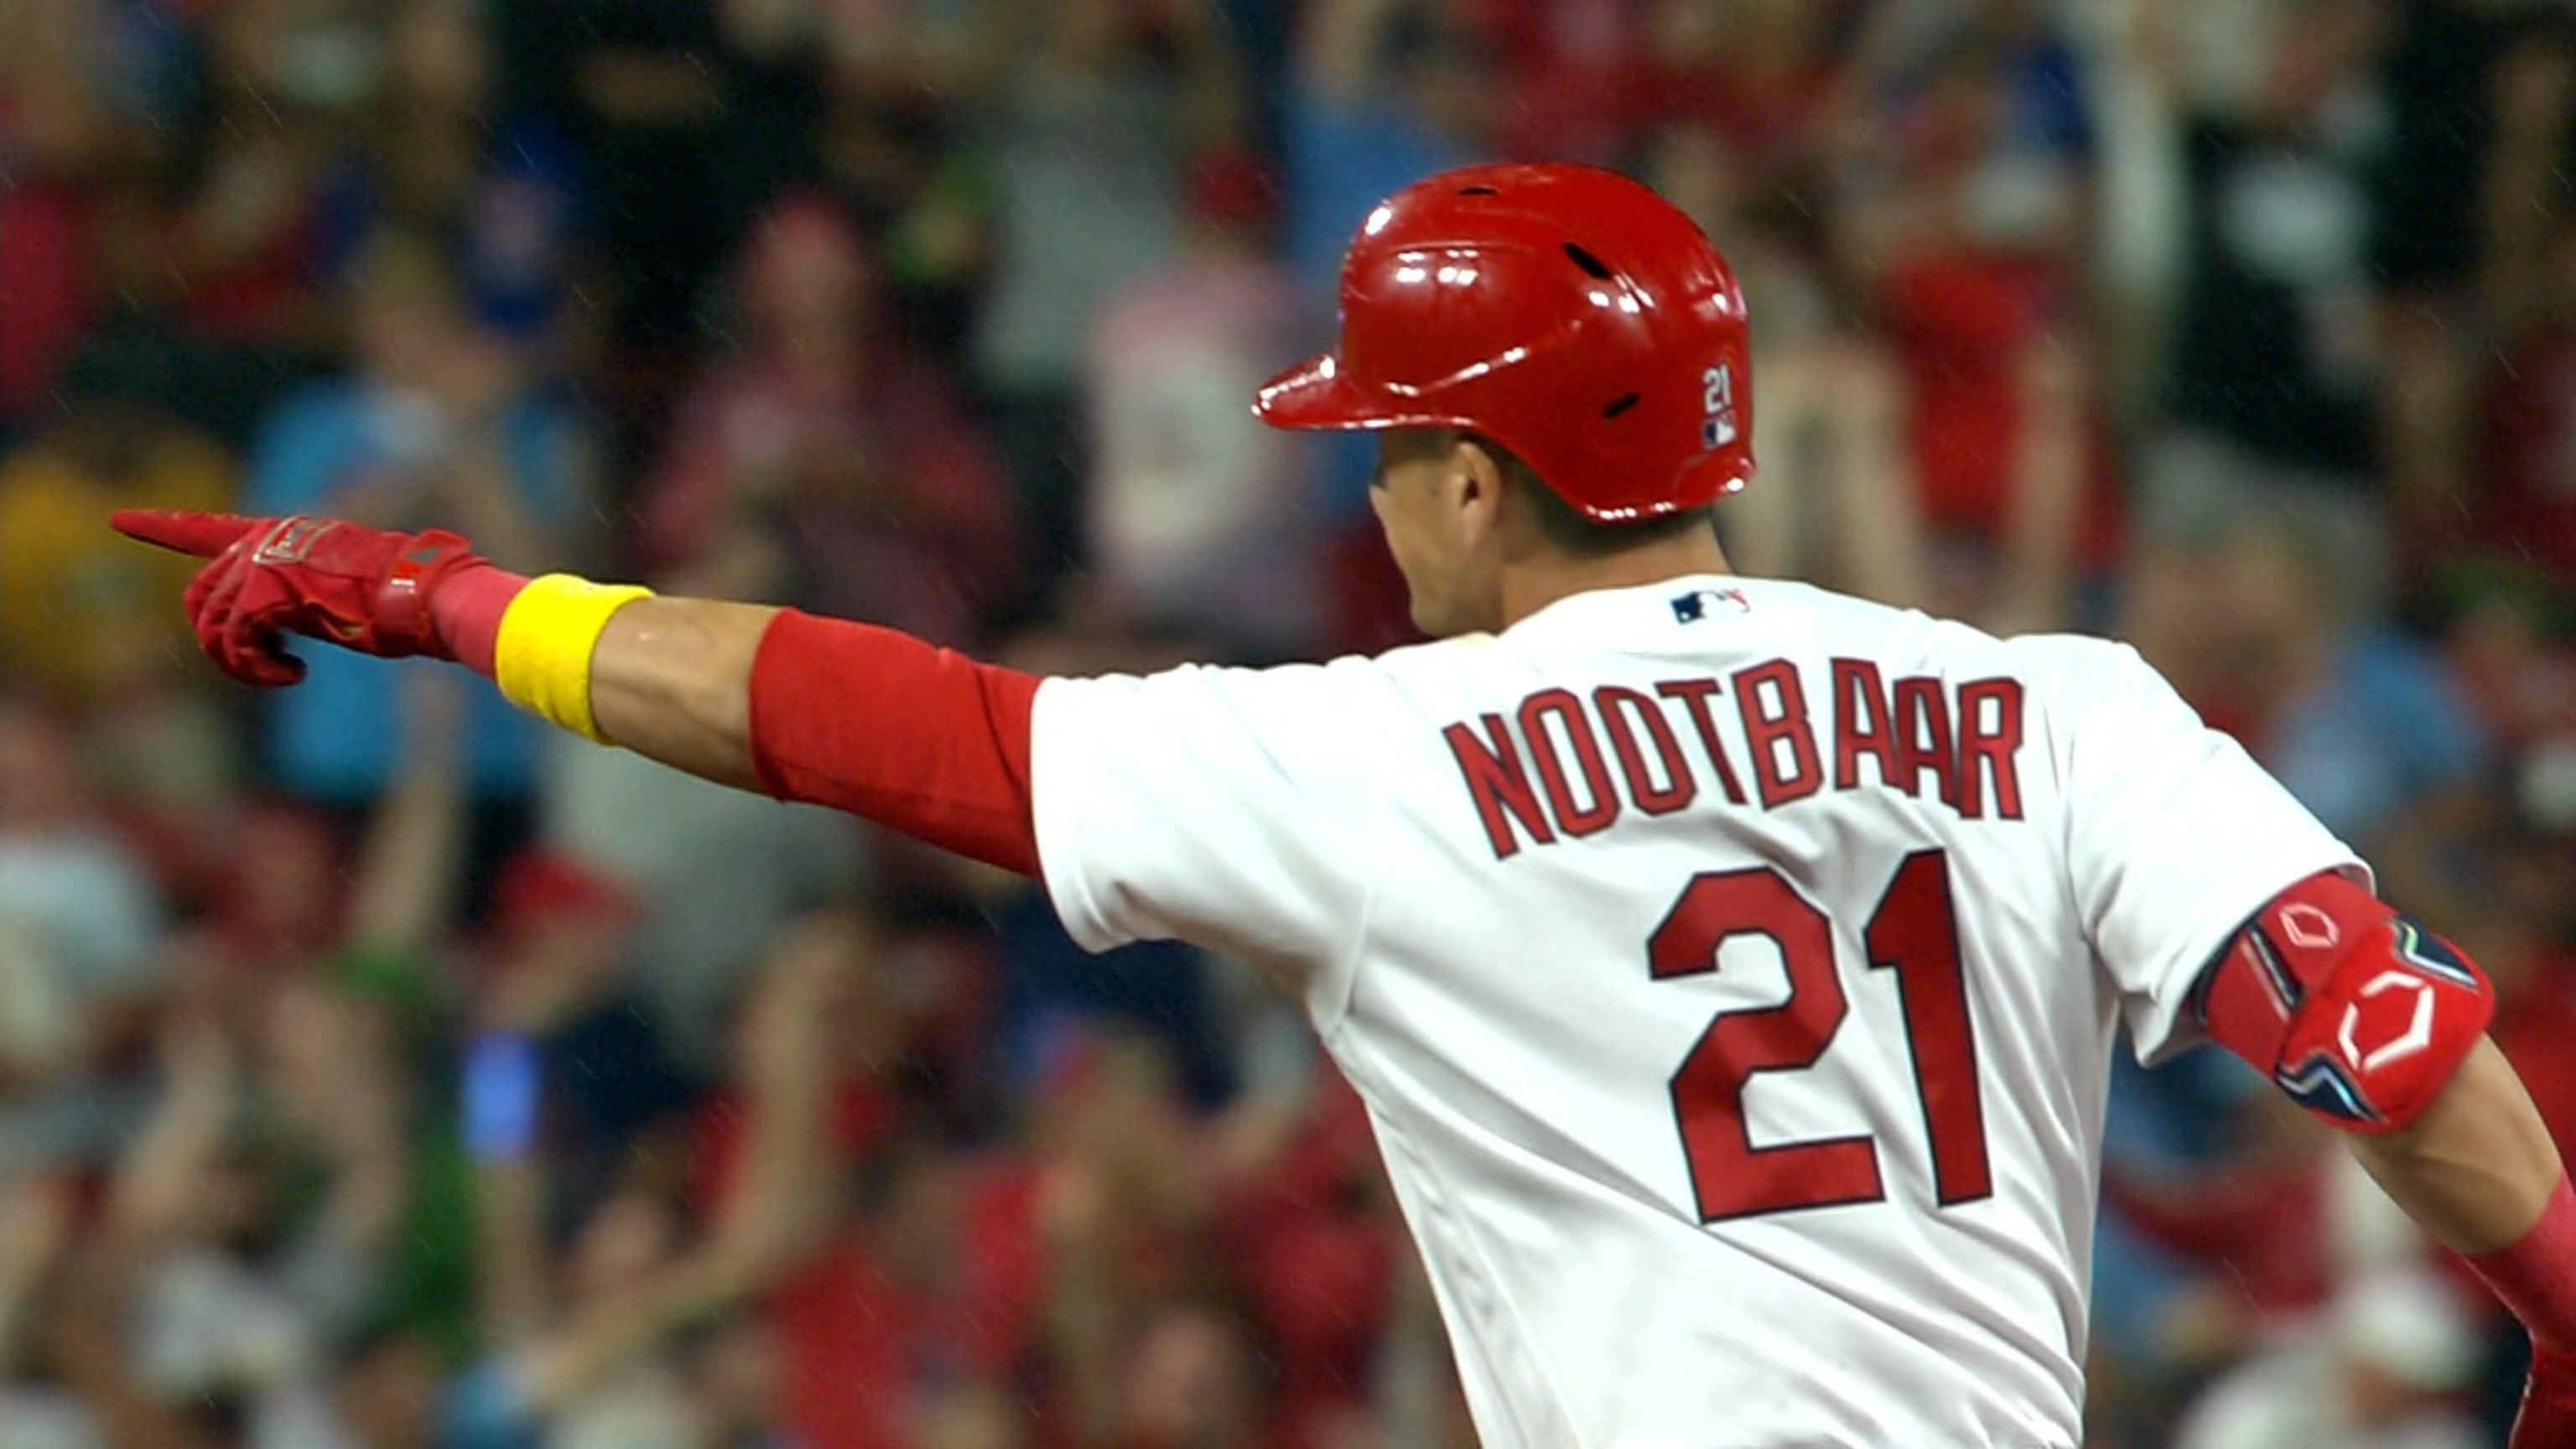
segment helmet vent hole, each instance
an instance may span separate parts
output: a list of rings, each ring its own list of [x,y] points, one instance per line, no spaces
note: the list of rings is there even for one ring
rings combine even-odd
[[[1592,277],[1605,281],[1613,280],[1612,270],[1596,256],[1581,246],[1569,242],[1564,244],[1563,249],[1576,266]]]
[[[1602,416],[1606,420],[1616,419],[1637,406],[1641,400],[1640,393],[1630,392],[1610,402],[1603,410]]]
[[[1459,188],[1455,194],[1459,196],[1490,196],[1499,194],[1498,190],[1492,186],[1482,185],[1472,185],[1463,188]]]

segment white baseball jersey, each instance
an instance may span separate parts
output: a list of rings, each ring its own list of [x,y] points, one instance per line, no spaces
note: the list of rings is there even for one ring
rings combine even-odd
[[[2189,991],[2222,942],[2272,894],[2307,875],[2360,862],[2123,645],[2066,636],[2004,640],[1792,583],[1706,577],[1566,598],[1507,630],[1325,665],[1045,683],[1035,705],[1031,788],[1045,877],[1063,921],[1086,948],[1173,935],[1266,963],[1297,984],[1322,1039],[1363,1098],[1447,1323],[1477,1427],[1490,1449],[2076,1446],[2097,1165],[2115,1022],[2151,1057],[2190,1039]]]

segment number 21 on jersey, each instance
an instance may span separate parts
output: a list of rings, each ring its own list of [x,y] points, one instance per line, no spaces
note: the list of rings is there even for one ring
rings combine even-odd
[[[1695,875],[1647,942],[1650,970],[1657,981],[1715,972],[1719,948],[1738,936],[1759,935],[1776,944],[1790,989],[1779,1005],[1720,1012],[1670,1079],[1670,1090],[1702,1223],[1797,1209],[1874,1202],[1885,1198],[1877,1143],[1868,1135],[1754,1146],[1748,1131],[1741,1098],[1751,1076],[1809,1068],[1826,1052],[1849,1012],[1828,918],[1776,869],[1768,866]],[[1862,931],[1869,967],[1893,971],[1928,1138],[1937,1200],[1945,1207],[1986,1198],[1992,1189],[1976,1054],[1945,852],[1927,848],[1903,859]]]

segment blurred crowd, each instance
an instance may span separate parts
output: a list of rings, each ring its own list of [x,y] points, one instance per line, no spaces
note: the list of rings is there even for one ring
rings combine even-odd
[[[2498,1034],[2565,1144],[2576,1139],[2576,380],[2576,15],[2534,0],[0,0],[0,1449],[1391,1449],[1469,1443],[1442,1337],[1350,1091],[1241,965],[1165,945],[1084,961],[1036,888],[820,814],[726,793],[544,730],[461,673],[315,652],[301,689],[252,699],[196,659],[174,602],[189,568],[108,535],[112,505],[308,511],[467,533],[492,557],[881,621],[1047,673],[1312,657],[1410,637],[1350,445],[1267,434],[1245,412],[1257,381],[1331,335],[1334,260],[1374,199],[1440,166],[1493,157],[1588,160],[1647,178],[1702,223],[1743,274],[1755,328],[1760,481],[1720,513],[1735,562],[2016,631],[2075,627],[2128,638],[2499,981]],[[2306,1120],[2240,1067],[2203,1052],[2115,1082],[2091,1350],[2098,1449],[2389,1449],[2500,1443],[2520,1346]]]

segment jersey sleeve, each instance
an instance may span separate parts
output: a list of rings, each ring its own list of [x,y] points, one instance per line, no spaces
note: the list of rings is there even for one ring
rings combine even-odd
[[[2166,681],[2126,646],[2066,639],[2070,655],[2051,677],[2058,718],[2051,723],[2066,808],[2066,861],[2075,905],[2099,962],[2112,978],[2140,1060],[2151,1062],[2203,1039],[2187,1005],[2201,973],[2231,935],[2276,893],[2320,871],[2340,870],[2368,882],[2367,866],[2230,738],[2207,727]]]
[[[1376,764],[1366,747],[1371,678],[1366,660],[1254,670],[1187,667],[1143,678],[1049,679],[1038,690],[1032,718],[1031,792],[1042,876],[1069,935],[1092,952],[1143,939],[1178,938],[1254,961],[1300,983],[1319,1019],[1337,1009],[1367,912],[1374,819],[1380,807]]]

